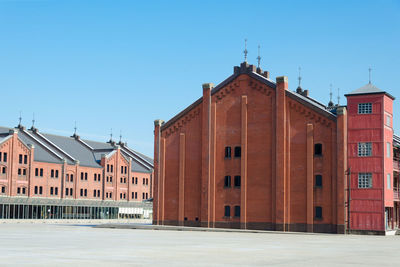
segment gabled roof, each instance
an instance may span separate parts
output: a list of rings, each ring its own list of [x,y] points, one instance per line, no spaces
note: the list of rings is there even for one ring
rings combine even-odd
[[[348,94],[344,95],[347,96],[357,95],[376,94],[385,94],[390,97],[390,98],[395,99],[393,96],[386,92],[380,89],[374,85],[370,83],[368,83],[362,87],[353,91]]]
[[[398,147],[396,148],[400,148],[400,136],[396,136],[398,135],[393,134],[393,146]]]
[[[88,140],[82,140],[77,136],[69,137],[43,133],[41,133],[36,129],[31,129],[27,130],[23,127],[20,127],[18,133],[19,140],[26,145],[30,144],[34,145],[34,161],[62,164],[64,159],[67,160],[67,164],[74,164],[77,160],[81,166],[101,168],[100,163],[102,155],[112,155],[117,150],[117,146],[114,146],[114,144],[97,142]],[[131,169],[139,172],[151,172],[153,168],[153,160],[146,156],[131,149],[124,145],[125,149],[129,150],[127,157],[132,159],[133,164]],[[0,143],[11,137],[9,133],[11,129],[4,127],[0,127]],[[141,164],[145,166],[136,166]]]
[[[266,72],[264,72],[260,69],[253,65],[249,65],[247,62],[243,62],[240,66],[234,66],[234,73],[222,82],[212,89],[211,94],[212,95],[216,93],[239,76],[245,74],[261,82],[274,89],[276,89],[276,83],[267,77]],[[321,113],[326,116],[334,120],[336,117],[333,113],[328,110],[326,106],[315,100],[309,97],[306,97],[291,91],[287,90],[287,95],[310,107],[316,111]],[[201,103],[202,103],[202,97],[201,97],[189,106],[161,126],[161,131],[167,128]]]

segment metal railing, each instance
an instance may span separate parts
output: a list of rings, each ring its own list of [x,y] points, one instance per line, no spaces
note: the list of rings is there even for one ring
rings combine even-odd
[[[399,188],[394,188],[393,192],[393,196],[394,200],[400,200],[400,193]]]

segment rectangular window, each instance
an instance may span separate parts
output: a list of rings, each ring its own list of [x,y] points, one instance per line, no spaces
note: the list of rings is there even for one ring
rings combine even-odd
[[[7,154],[8,153],[4,152],[3,157],[3,162],[7,162]]]
[[[372,156],[372,143],[368,142],[364,143],[358,143],[358,155],[359,157],[363,157]]]
[[[230,217],[230,206],[225,206],[224,209],[224,216],[226,217]]]
[[[83,196],[83,189],[80,189],[80,196]]]
[[[132,199],[134,199],[134,192],[132,192]]]
[[[110,165],[111,172],[113,172],[113,165]]]
[[[234,186],[236,187],[240,187],[241,185],[241,176],[234,176]]]
[[[23,175],[26,176],[26,169],[23,169]]]
[[[124,172],[124,168],[125,167],[121,166],[121,174],[125,173]]]
[[[97,191],[95,189],[93,192],[93,196],[96,197],[96,195]]]
[[[145,193],[143,191],[142,196],[143,201],[145,198]]]
[[[316,208],[315,206],[315,218],[318,219],[322,219],[322,207],[317,206]]]
[[[21,193],[20,188],[19,186],[17,189],[17,194],[20,194]]]
[[[109,164],[107,164],[107,172],[109,172]]]
[[[24,155],[24,164],[27,164],[27,155]]]
[[[318,143],[314,145],[314,155],[317,156],[322,156],[322,144]]]
[[[316,175],[315,178],[315,186],[318,187],[322,187],[322,175]]]
[[[391,156],[391,143],[389,142],[387,142],[387,157],[390,158]]]
[[[143,178],[143,185],[145,185],[145,178]]]
[[[55,195],[58,195],[58,187],[55,187]]]
[[[70,188],[70,196],[74,195],[73,194],[73,190],[74,189]]]
[[[372,188],[372,173],[359,173],[358,176],[358,188]]]
[[[6,172],[6,167],[3,167],[2,172],[4,175]]]
[[[372,103],[359,103],[358,106],[358,114],[371,114],[372,112]]]
[[[97,196],[100,197],[100,190],[97,190]]]
[[[38,194],[38,186],[35,186],[34,191],[35,194]]]
[[[225,147],[225,158],[231,158],[231,147]]]
[[[240,217],[240,206],[235,206],[234,209],[234,216],[236,217]]]
[[[40,168],[40,177],[43,177],[43,168]]]
[[[66,188],[65,193],[65,194],[67,197],[69,192],[68,188]]]
[[[24,186],[22,189],[22,194],[25,195],[26,193],[26,188]]]
[[[94,181],[97,181],[97,174],[94,174]]]
[[[52,168],[51,173],[51,177],[54,177],[54,170]]]
[[[136,176],[135,180],[135,184],[138,184],[138,178]]]
[[[85,173],[81,172],[81,180],[83,180],[84,174]]]
[[[23,162],[23,155],[21,154],[19,154],[19,163],[22,164]]]
[[[55,170],[55,177],[58,178],[59,171],[57,170]]]
[[[88,173],[86,171],[85,176],[85,180],[88,180]]]
[[[146,198],[147,200],[148,198],[148,193],[145,194]]]
[[[39,174],[39,169],[37,168],[35,168],[35,176],[38,176]]]
[[[21,175],[21,170],[22,169],[18,168],[18,175]]]
[[[234,149],[234,156],[237,157],[241,157],[241,147],[240,146],[236,146]]]
[[[41,185],[39,188],[39,194],[42,195],[43,191],[43,187]]]
[[[2,160],[2,152],[0,152],[0,163]]]
[[[224,183],[224,187],[231,187],[231,176],[225,176]]]
[[[125,170],[124,171],[126,175],[127,173],[127,166],[125,166]]]
[[[135,192],[135,199],[139,198],[137,196],[137,192]]]
[[[70,177],[70,181],[73,182],[73,174],[71,174]]]
[[[84,191],[84,195],[86,198],[87,194],[87,189],[85,189]]]
[[[53,195],[53,187],[50,187],[50,195]]]
[[[391,189],[391,174],[387,174],[387,189]]]
[[[387,115],[386,118],[386,125],[389,127],[391,127],[391,119],[390,115]]]

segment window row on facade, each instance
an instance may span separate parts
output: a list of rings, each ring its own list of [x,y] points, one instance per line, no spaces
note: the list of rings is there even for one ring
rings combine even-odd
[[[7,162],[7,156],[8,158],[7,152],[0,152],[0,162]]]

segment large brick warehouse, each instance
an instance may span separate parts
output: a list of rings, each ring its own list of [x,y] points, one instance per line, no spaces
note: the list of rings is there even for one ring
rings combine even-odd
[[[149,201],[152,196],[153,160],[129,148],[126,143],[111,140],[106,143],[82,139],[76,133],[68,137],[42,133],[36,128],[26,129],[23,125],[13,128],[0,127],[0,219],[107,219],[130,218],[146,218],[151,216],[152,209]]]
[[[269,78],[269,73],[245,62],[235,68],[232,75],[215,87],[211,84],[203,84],[203,96],[167,122],[155,120],[153,224],[273,230],[340,233],[364,231],[383,234],[399,227],[399,153],[400,139],[393,135],[393,96],[370,83],[346,95],[348,106],[340,106],[330,103],[326,106],[310,97],[307,91],[299,87],[294,91],[289,90],[287,76],[277,77],[275,82]]]

